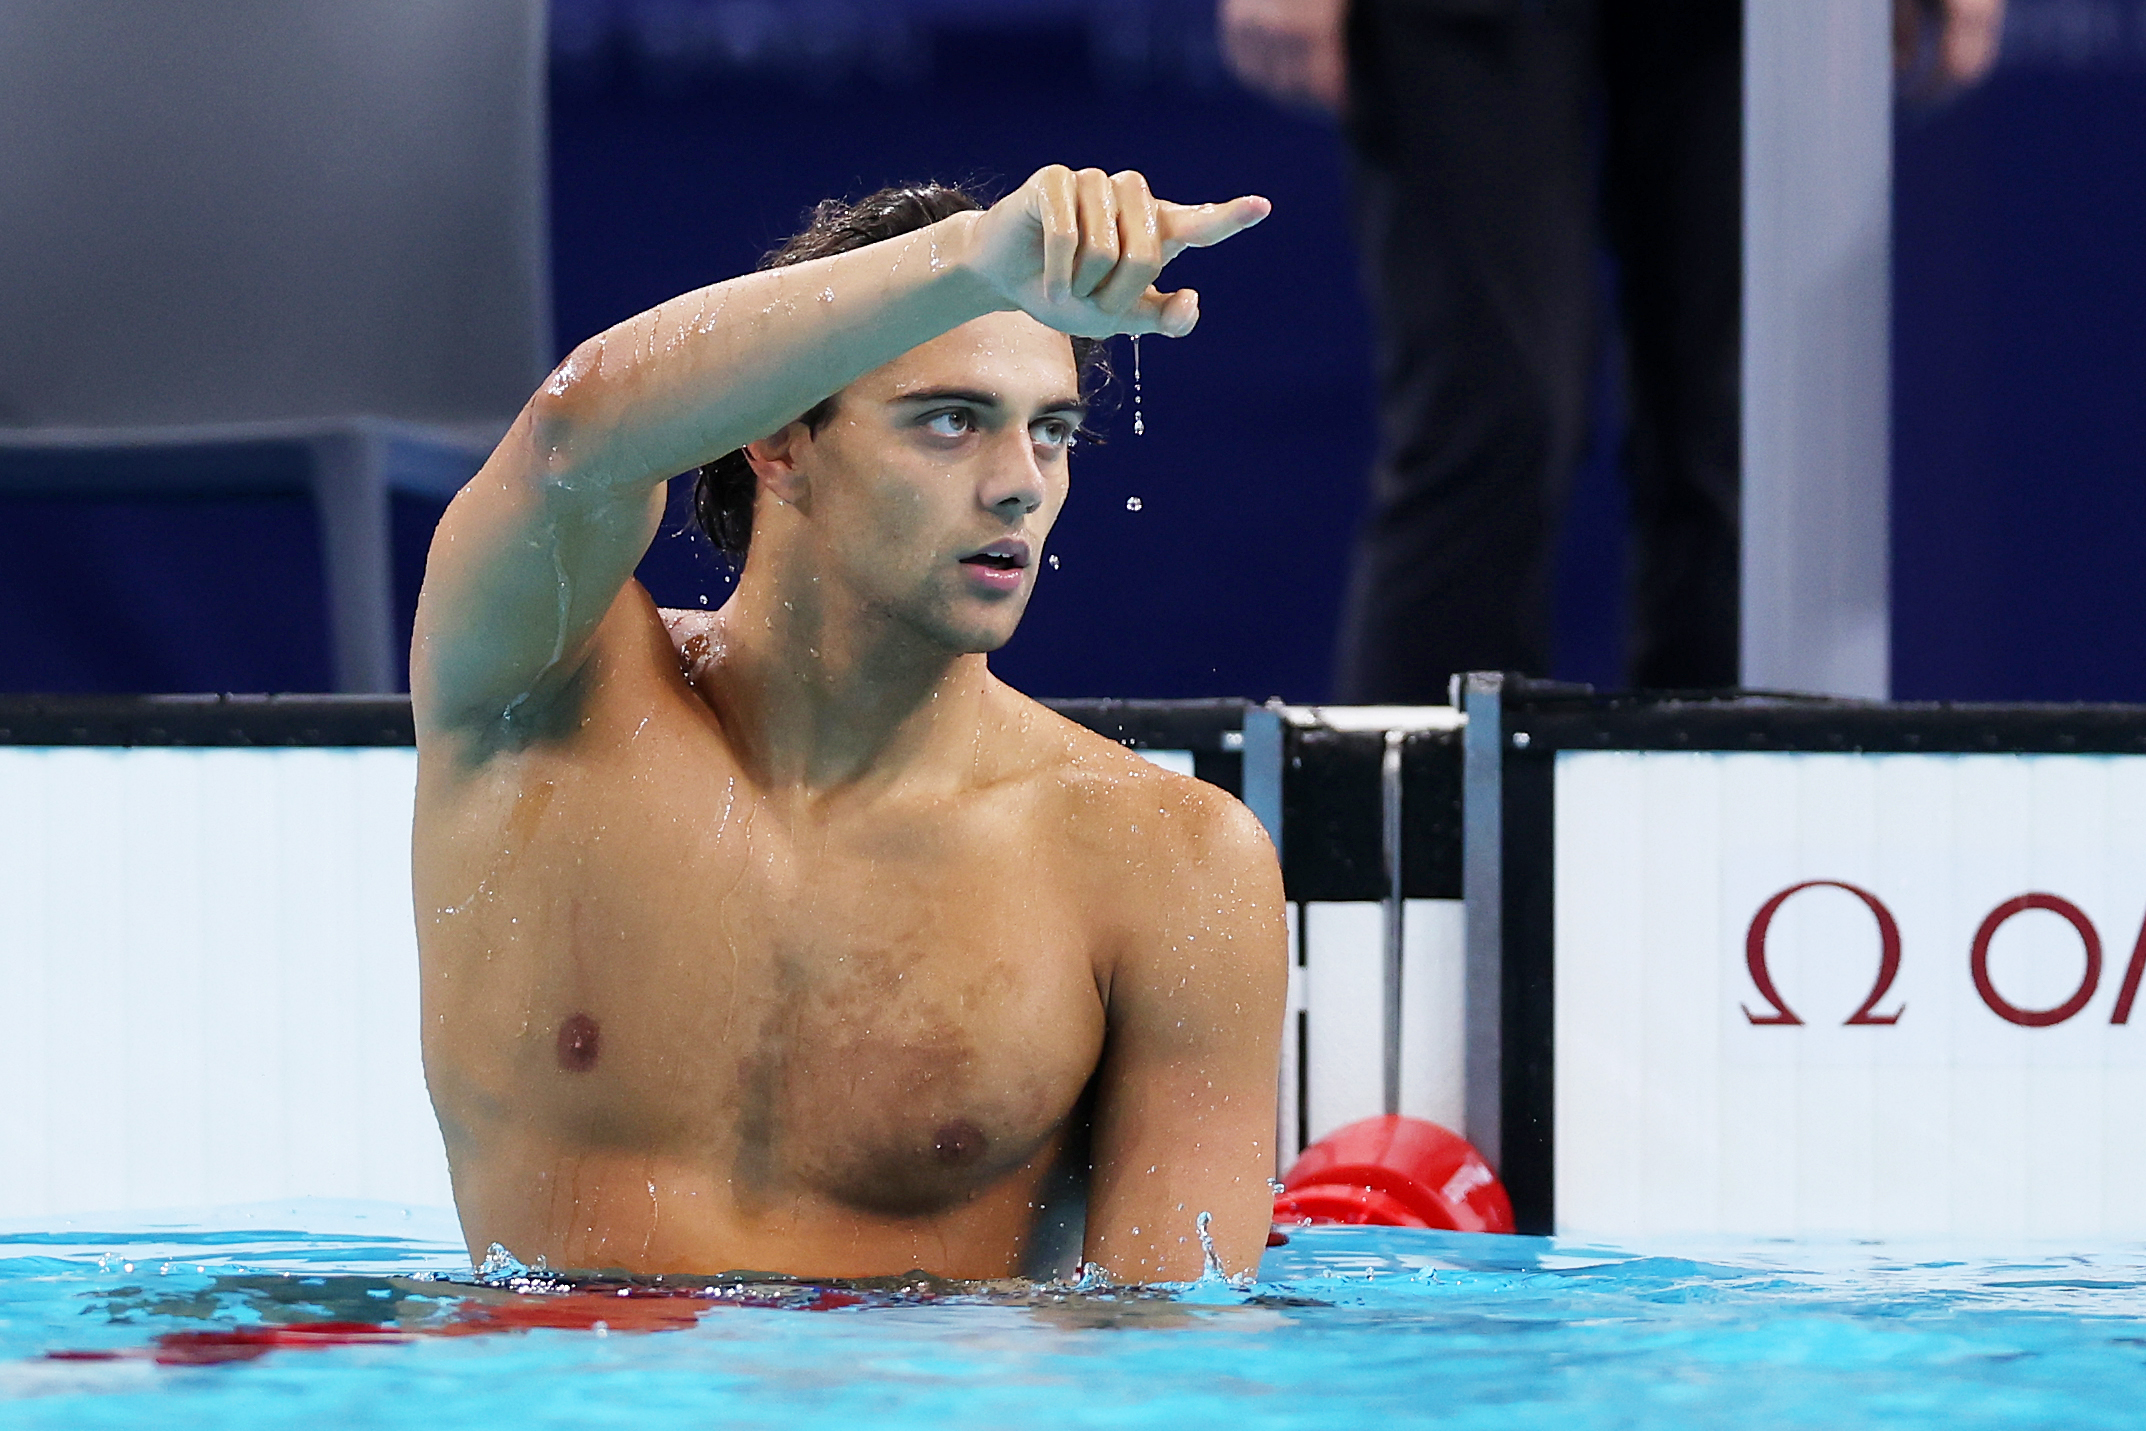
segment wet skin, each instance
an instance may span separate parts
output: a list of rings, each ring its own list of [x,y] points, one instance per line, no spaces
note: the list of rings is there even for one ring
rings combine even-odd
[[[412,663],[421,750],[415,853],[426,1067],[472,1252],[494,1241],[560,1268],[994,1277],[1021,1267],[1054,1160],[1091,1164],[1086,1255],[1124,1278],[1189,1277],[1201,1266],[1193,1218],[1211,1211],[1226,1265],[1249,1269],[1264,1238],[1284,955],[1278,870],[1256,821],[1214,788],[1164,772],[1039,707],[992,678],[984,661],[1019,622],[1066,489],[1079,390],[1065,333],[977,295],[969,231],[933,229],[961,262],[917,266],[872,249],[687,296],[570,361],[454,506],[436,538]],[[653,529],[663,475],[723,432],[664,448],[670,416],[739,372],[809,369],[768,405],[795,413],[834,390],[834,417],[816,433],[789,421],[749,448],[759,483],[752,554],[734,598],[719,612],[660,612],[627,574]],[[889,321],[891,358],[849,373],[812,346],[819,291],[855,294],[846,341]],[[750,298],[742,335],[703,315]],[[1158,301],[1146,331],[1171,331]]]

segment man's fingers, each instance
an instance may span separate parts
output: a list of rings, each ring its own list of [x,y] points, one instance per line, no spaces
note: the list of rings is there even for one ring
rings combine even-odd
[[[1184,205],[1161,202],[1161,226],[1167,257],[1187,247],[1206,247],[1219,243],[1260,222],[1272,212],[1271,203],[1262,196],[1245,196],[1220,204]]]
[[[1235,33],[1228,53],[1234,70],[1244,82],[1263,93],[1286,102],[1295,98],[1300,87],[1298,77],[1300,47],[1290,44],[1288,38],[1263,29],[1248,29]]]
[[[1938,43],[1939,69],[1947,81],[1964,87],[1979,82],[1995,64],[2002,31],[2002,7],[1998,0],[1948,0]]]
[[[1199,316],[1198,293],[1190,287],[1165,294],[1151,287],[1140,298],[1132,315],[1137,321],[1124,329],[1131,333],[1156,332],[1168,337],[1182,337],[1190,333],[1197,324]]]
[[[1151,285],[1165,263],[1186,248],[1211,246],[1265,219],[1272,209],[1265,197],[1248,196],[1217,204],[1179,205],[1155,199],[1144,177],[1131,170],[1112,175],[1054,165],[1037,170],[1024,187],[1025,213],[1013,233],[1026,261],[1007,254],[994,261],[1011,261],[1023,268],[1040,258],[1040,272],[1010,276],[1008,296],[1043,321],[1080,334],[1157,332],[1172,337],[1189,333],[1198,321],[1198,295],[1190,289],[1164,294]],[[1018,211],[1011,195],[1003,206],[1009,217]]]
[[[1345,90],[1343,36],[1345,0],[1223,0],[1218,13],[1218,30],[1227,65],[1246,85],[1288,106],[1309,104],[1337,108]]]
[[[1107,313],[1125,313],[1148,289],[1164,264],[1160,209],[1142,176],[1130,170],[1109,177],[1116,203],[1119,257],[1117,264],[1093,296],[1095,303]]]
[[[1075,177],[1078,208],[1078,245],[1073,264],[1071,292],[1074,297],[1089,298],[1109,278],[1118,263],[1121,250],[1117,196],[1111,179],[1096,169],[1082,169]]]
[[[1071,292],[1079,238],[1077,189],[1072,170],[1056,165],[1038,171],[1032,181],[1036,190],[1037,217],[1042,231],[1042,279],[1045,295],[1054,302],[1065,299]]]

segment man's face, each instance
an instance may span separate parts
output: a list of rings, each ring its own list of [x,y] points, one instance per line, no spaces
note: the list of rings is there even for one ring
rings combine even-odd
[[[839,393],[831,420],[797,447],[798,472],[809,482],[809,507],[800,531],[822,585],[902,622],[937,644],[962,653],[993,651],[1010,639],[1031,594],[1045,539],[1067,495],[1069,449],[1083,413],[1069,339],[1021,312],[973,319],[868,374]]]

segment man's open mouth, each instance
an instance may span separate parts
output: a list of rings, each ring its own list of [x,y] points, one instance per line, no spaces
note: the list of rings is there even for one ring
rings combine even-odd
[[[1025,543],[1017,542],[995,543],[980,551],[965,556],[960,559],[963,564],[976,565],[996,570],[1013,571],[1025,568],[1029,563],[1029,551]]]

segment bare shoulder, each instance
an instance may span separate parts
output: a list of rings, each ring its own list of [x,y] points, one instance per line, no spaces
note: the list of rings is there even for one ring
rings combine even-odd
[[[1242,803],[1214,785],[1161,767],[1038,706],[1026,726],[1037,747],[1037,815],[1059,879],[1077,896],[1112,1025],[1141,1057],[1182,1054],[1215,1039],[1240,1050],[1271,1050],[1268,1032],[1278,1030],[1288,967],[1285,904],[1279,862],[1263,827]],[[1272,1066],[1262,1063],[1250,1083],[1272,1088]]]
[[[1101,868],[1159,877],[1183,890],[1212,879],[1261,888],[1271,885],[1275,902],[1280,900],[1279,870],[1272,844],[1257,818],[1235,797],[1208,782],[1167,769],[1025,697],[1017,697],[1039,787],[1038,809],[1078,850],[1097,857]],[[1149,881],[1138,879],[1126,883],[1136,887]]]

